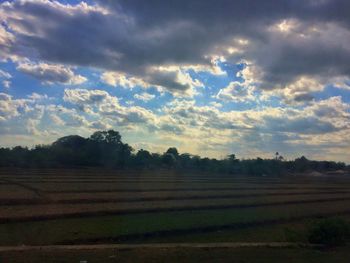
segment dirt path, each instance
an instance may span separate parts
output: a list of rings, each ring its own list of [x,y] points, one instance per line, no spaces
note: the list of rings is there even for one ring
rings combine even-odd
[[[63,194],[76,193],[126,193],[159,192],[185,192],[202,191],[200,192],[207,191],[224,191],[247,190],[302,190],[300,189],[307,190],[316,190],[335,191],[339,190],[340,191],[346,191],[349,189],[346,187],[321,187],[317,186],[313,187],[301,187],[291,186],[289,187],[219,187],[211,188],[213,187],[207,188],[167,188],[138,188],[140,189],[132,188],[126,188],[104,189],[79,189],[57,190],[42,190],[43,192],[52,194],[57,193]]]
[[[277,242],[240,242],[228,243],[224,242],[222,243],[164,243],[142,244],[103,244],[81,245],[59,245],[37,246],[0,246],[0,252],[21,251],[36,251],[69,250],[88,250],[111,249],[121,250],[126,249],[137,249],[160,248],[202,248],[206,249],[213,248],[236,248],[253,247],[262,248],[266,247],[273,248],[297,248],[301,247],[306,248],[319,248],[323,245],[318,245],[306,243]]]

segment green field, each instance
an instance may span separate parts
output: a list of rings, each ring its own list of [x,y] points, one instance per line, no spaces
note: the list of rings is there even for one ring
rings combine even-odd
[[[181,174],[167,171],[153,172],[131,171],[119,172],[91,169],[52,170],[16,169],[1,169],[0,174],[0,246],[28,245],[132,243],[203,242],[207,243],[226,242],[307,242],[305,233],[310,222],[319,218],[336,217],[350,218],[350,177],[342,176],[331,176],[315,177],[305,176],[261,177],[227,176],[204,174]],[[302,249],[298,255],[314,255],[316,259],[319,252]],[[270,253],[261,248],[255,253]],[[250,249],[236,250],[240,253],[245,253]],[[12,253],[6,253],[1,255],[7,257]],[[34,253],[33,258],[41,256]]]

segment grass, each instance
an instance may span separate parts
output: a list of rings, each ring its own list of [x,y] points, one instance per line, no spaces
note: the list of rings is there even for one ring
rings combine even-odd
[[[149,209],[155,209],[161,211],[165,209],[179,209],[183,208],[187,210],[193,208],[196,210],[201,207],[205,209],[209,207],[215,208],[219,206],[243,206],[247,207],[252,206],[270,206],[280,204],[293,204],[293,202],[320,202],[320,200],[334,202],[342,200],[343,198],[350,203],[350,194],[334,194],[332,195],[320,194],[318,195],[274,196],[269,196],[256,198],[248,197],[242,199],[240,198],[219,198],[217,199],[211,198],[196,200],[173,200],[145,202],[141,201],[137,202],[108,202],[102,203],[64,204],[27,205],[7,206],[0,206],[0,218],[14,218],[32,217],[34,218],[41,215],[59,215],[73,213],[90,213],[102,211],[111,211],[122,212],[135,211]]]
[[[47,213],[61,214],[66,218],[28,222],[0,224],[0,245],[19,244],[48,244],[89,240],[103,240],[134,235],[160,232],[160,235],[151,235],[148,241],[161,241],[184,240],[197,242],[214,241],[223,242],[227,241],[256,240],[284,241],[286,239],[285,226],[295,227],[295,223],[277,224],[279,219],[285,222],[292,218],[299,218],[302,223],[305,217],[310,217],[324,213],[337,214],[350,209],[350,200],[325,201],[329,198],[350,198],[350,193],[345,193],[349,188],[350,182],[348,178],[334,178],[288,177],[277,178],[241,177],[231,177],[218,175],[180,174],[163,171],[157,172],[143,172],[135,171],[117,172],[93,169],[71,170],[60,170],[0,169],[0,180],[5,177],[43,190],[46,194],[42,197],[51,200],[88,198],[123,198],[140,199],[132,202],[110,202],[75,204],[63,204],[0,206],[0,213],[2,218],[11,217],[37,216]],[[96,216],[91,213],[80,218],[69,218],[64,213],[80,211],[99,211],[118,210],[122,211],[131,208],[136,209],[155,208],[153,212],[148,213]],[[14,189],[12,197],[7,185],[0,185],[0,204],[2,199],[29,197],[34,194],[17,186],[9,186]],[[217,227],[251,222],[250,228],[234,229],[201,233],[193,232],[195,228]],[[217,209],[205,209],[205,206],[234,205],[248,205],[250,204],[271,204],[264,207]],[[186,206],[195,208],[184,211],[171,212],[157,211],[158,207],[165,209]],[[245,194],[248,196],[218,199],[213,196],[222,194]],[[314,203],[283,204],[277,205],[276,202],[306,201],[315,199]],[[141,202],[143,197],[156,197],[160,199]],[[253,224],[268,221],[272,224],[260,227]],[[163,233],[180,230],[181,234],[176,235]],[[167,197],[178,197],[183,200],[165,200]],[[191,196],[203,197],[203,199],[185,199]],[[105,191],[114,189],[122,191],[116,193]],[[265,196],[249,196],[255,194],[268,194]],[[297,195],[288,195],[288,193],[305,193]],[[267,195],[273,193],[282,195]]]
[[[219,226],[231,224],[260,222],[279,219],[288,219],[292,217],[298,217],[318,215],[323,210],[334,213],[345,211],[349,206],[349,202],[326,202],[309,205],[296,205],[265,207],[241,209],[204,210],[194,211],[135,214],[128,215],[65,219],[20,223],[1,224],[0,227],[0,244],[50,244],[77,240],[106,239],[110,237],[116,237],[128,235],[141,235],[148,232],[166,231],[182,229],[183,230],[202,227]]]
[[[43,244],[99,242],[263,242],[306,241],[305,231],[311,219],[322,214],[342,214],[346,211],[350,212],[350,200],[325,201],[330,198],[350,198],[350,178],[274,177],[232,177],[219,175],[199,174],[178,174],[167,171],[155,172],[126,171],[121,172],[93,169],[39,169],[0,169],[0,179],[6,177],[17,182],[44,190],[44,196],[38,196],[23,187],[5,184],[0,184],[0,200],[42,198],[43,201],[84,199],[85,204],[26,205],[0,206],[0,217],[20,216],[19,217],[79,211],[96,211],[155,208],[154,212],[133,214],[94,216],[92,214],[74,218],[67,217],[58,219],[0,224],[0,245]],[[243,263],[268,262],[318,262],[347,262],[350,257],[350,247],[341,247],[334,250],[323,251],[301,248],[297,249],[285,248],[187,249],[108,250],[88,251],[12,252],[0,253],[0,262],[78,262],[83,259],[92,262],[235,262]],[[200,206],[237,205],[261,204],[270,204],[265,206],[257,207],[217,209],[206,209]],[[125,198],[124,202],[105,202],[90,204],[88,200],[97,200],[101,198]],[[191,209],[184,211],[163,212],[157,209],[161,208],[165,209],[187,205]],[[312,203],[271,204],[278,202],[308,201],[306,200],[318,200]],[[217,195],[246,195],[247,196],[216,198]],[[143,198],[158,198],[159,200],[140,201]],[[169,197],[183,200],[160,200]],[[194,198],[184,199],[193,196],[202,198]],[[135,201],[128,202],[128,198]]]

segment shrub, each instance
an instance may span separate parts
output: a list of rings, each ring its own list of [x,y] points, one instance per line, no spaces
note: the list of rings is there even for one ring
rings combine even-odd
[[[312,223],[309,229],[308,234],[308,242],[318,244],[323,244],[329,246],[334,246],[343,245],[349,240],[350,236],[350,227],[348,222],[342,219],[338,218],[331,218],[327,219],[323,219]]]
[[[284,230],[284,232],[285,240],[288,242],[305,242],[307,239],[306,234],[304,230],[305,229],[301,229],[294,227],[295,228],[290,227],[286,227]]]

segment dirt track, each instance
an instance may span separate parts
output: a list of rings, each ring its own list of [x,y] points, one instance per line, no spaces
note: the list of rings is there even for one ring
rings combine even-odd
[[[125,249],[137,249],[160,248],[226,248],[233,248],[256,247],[283,248],[296,248],[300,247],[315,248],[319,248],[323,245],[319,245],[304,243],[280,242],[239,242],[229,243],[221,242],[219,243],[164,243],[142,244],[105,244],[83,245],[60,245],[38,246],[0,246],[0,252],[21,251],[42,251],[65,250],[87,250],[110,249],[122,250]]]

